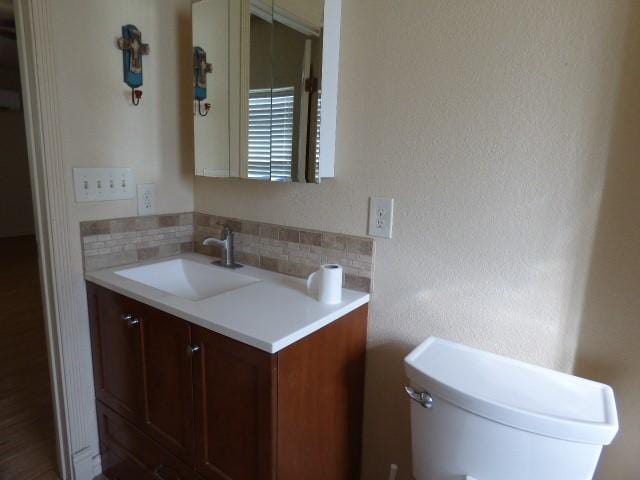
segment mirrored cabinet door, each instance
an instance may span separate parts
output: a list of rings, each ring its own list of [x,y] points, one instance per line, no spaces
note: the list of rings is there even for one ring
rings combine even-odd
[[[340,28],[340,0],[196,0],[193,5],[194,69],[194,132],[197,175],[242,178],[261,181],[318,183],[322,177],[333,176],[339,40]]]
[[[193,65],[193,102],[195,175],[219,177],[238,176],[239,155],[237,147],[239,140],[238,124],[240,120],[240,81],[241,3],[237,0],[197,0],[192,5]]]
[[[284,182],[319,182],[318,170],[319,158],[319,108],[322,65],[322,40],[323,0],[251,0],[250,7],[251,16],[249,32],[249,60],[245,74],[249,76],[248,109],[246,120],[247,144],[244,150],[247,156],[243,160],[243,173],[250,179]]]
[[[241,125],[245,140],[241,145],[242,153],[241,176],[248,179],[269,181],[271,177],[272,144],[271,138],[273,103],[272,95],[273,87],[272,73],[273,13],[273,3],[269,0],[251,1],[249,19],[245,27],[243,38],[243,44],[246,48],[242,72],[246,87],[243,91],[244,97],[243,101],[246,107],[244,121]]]

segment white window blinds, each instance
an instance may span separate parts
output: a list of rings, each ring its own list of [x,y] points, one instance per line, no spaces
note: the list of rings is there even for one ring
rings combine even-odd
[[[289,87],[274,89],[256,89],[250,91],[249,100],[248,164],[248,177],[255,179],[270,179],[274,181],[290,181],[293,145],[294,105],[294,87]]]
[[[318,91],[317,102],[316,127],[315,152],[315,180],[317,184],[320,180],[320,174],[319,170],[320,158],[320,141],[321,119],[321,105],[322,107],[321,93],[322,92]]]

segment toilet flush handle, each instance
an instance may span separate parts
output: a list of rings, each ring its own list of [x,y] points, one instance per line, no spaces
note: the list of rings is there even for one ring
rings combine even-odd
[[[433,399],[431,395],[427,392],[419,392],[409,386],[405,386],[405,390],[409,397],[418,403],[425,408],[429,409],[433,407]]]

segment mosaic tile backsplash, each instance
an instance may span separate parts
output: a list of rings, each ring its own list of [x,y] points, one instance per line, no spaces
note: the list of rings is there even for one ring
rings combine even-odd
[[[84,265],[85,271],[93,271],[105,268],[133,263],[143,260],[165,257],[193,251],[194,213],[182,213],[180,214],[158,215],[105,220],[81,222],[80,227],[82,239]]]
[[[195,213],[195,251],[216,256],[220,254],[219,248],[214,246],[202,246],[202,241],[205,237],[218,234],[220,224],[228,223],[235,233],[235,250],[237,262],[297,277],[305,278],[322,264],[329,263],[340,263],[345,271],[344,287],[355,290],[369,292],[372,288],[374,242],[371,238],[351,236],[249,221],[219,216]]]
[[[235,233],[235,246],[236,260],[244,264],[301,278],[305,278],[324,263],[338,263],[343,266],[345,274],[344,284],[345,288],[368,292],[372,290],[375,243],[369,238],[269,224],[200,213],[177,214],[139,217],[85,222],[81,222],[81,229],[85,270],[90,271],[193,251],[213,256],[220,256],[221,252],[218,246],[202,246],[202,240],[209,236],[220,236],[220,225],[227,223]]]

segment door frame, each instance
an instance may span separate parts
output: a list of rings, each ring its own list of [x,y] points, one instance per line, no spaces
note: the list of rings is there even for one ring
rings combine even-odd
[[[61,480],[88,480],[100,473],[98,436],[92,378],[86,376],[91,367],[88,342],[79,341],[79,333],[87,322],[86,301],[83,282],[74,280],[73,259],[76,254],[68,237],[74,230],[68,204],[73,194],[67,190],[56,76],[52,18],[54,8],[50,0],[13,0],[17,33],[26,135],[34,210],[35,230],[38,247],[40,275],[52,395],[58,467]]]

